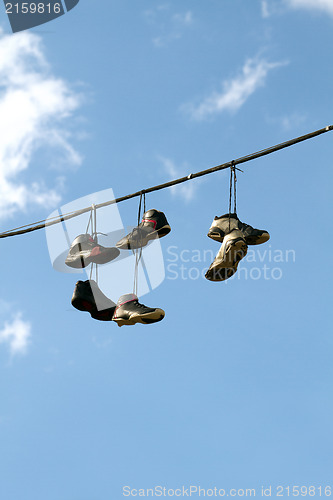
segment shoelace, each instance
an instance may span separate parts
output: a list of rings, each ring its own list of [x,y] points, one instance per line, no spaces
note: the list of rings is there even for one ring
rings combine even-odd
[[[136,305],[141,308],[148,309],[146,305],[145,307],[145,305],[138,302],[136,302]]]
[[[95,232],[97,233],[93,233],[93,235],[91,237],[93,241],[97,244],[98,244],[98,242],[97,235],[99,234],[103,234],[101,235],[107,236],[107,234],[100,232]]]

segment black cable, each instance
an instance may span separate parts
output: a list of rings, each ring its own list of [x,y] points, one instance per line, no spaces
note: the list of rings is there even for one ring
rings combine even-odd
[[[295,144],[317,136],[327,132],[333,130],[333,124],[326,127],[299,137],[287,141],[279,144],[231,161],[225,163],[196,173],[192,173],[187,176],[177,179],[155,186],[106,202],[95,205],[97,209],[134,198],[155,191],[167,188],[190,180],[199,177],[225,169],[269,154]],[[86,213],[90,211],[92,207],[87,207],[77,211],[64,214],[60,217],[55,217],[26,225],[0,233],[0,238],[4,238],[24,234],[47,227]]]

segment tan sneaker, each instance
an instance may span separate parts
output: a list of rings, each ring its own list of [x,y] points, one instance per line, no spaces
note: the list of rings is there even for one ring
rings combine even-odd
[[[229,222],[229,213],[219,217],[216,216],[214,219],[207,235],[209,237],[216,241],[222,242],[225,235],[231,231],[235,229],[242,231],[245,241],[247,245],[256,245],[264,243],[269,240],[270,236],[266,230],[262,230],[256,229],[251,226],[240,221],[236,214],[232,213],[230,216],[230,225]]]
[[[224,237],[220,249],[205,275],[206,279],[213,281],[223,281],[229,278],[237,271],[237,267],[240,261],[247,253],[247,246],[243,234],[240,230],[234,229]]]

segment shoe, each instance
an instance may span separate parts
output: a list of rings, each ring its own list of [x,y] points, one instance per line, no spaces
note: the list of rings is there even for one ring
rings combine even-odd
[[[146,246],[150,240],[163,237],[171,231],[171,228],[164,213],[155,209],[151,209],[144,213],[141,224],[133,229],[134,230],[116,243],[116,247],[122,249],[137,249]]]
[[[205,275],[206,279],[213,281],[223,281],[231,277],[237,270],[238,265],[240,261],[247,253],[247,246],[242,232],[234,228],[230,233],[225,236],[219,251],[216,256],[213,262],[210,266]]]
[[[241,230],[244,236],[247,245],[256,245],[264,243],[269,240],[270,236],[268,232],[264,230],[255,229],[251,226],[240,221],[235,213],[230,214],[230,231],[229,228],[229,214],[226,214],[220,217],[215,217],[213,222],[207,235],[209,237],[216,241],[222,242],[225,235],[229,233],[231,230],[236,229]]]
[[[86,311],[90,313],[92,318],[103,321],[111,321],[116,307],[116,304],[104,295],[94,280],[89,280],[85,281],[78,281],[75,286],[74,292],[70,303],[77,309],[81,311]]]
[[[119,298],[112,320],[117,322],[118,326],[129,325],[133,325],[137,323],[148,324],[154,323],[160,321],[164,318],[165,312],[159,308],[150,308],[138,302],[138,297],[134,294],[125,294]]]
[[[71,246],[67,257],[65,261],[66,265],[73,268],[83,268],[87,266],[91,263],[100,264],[104,264],[113,260],[120,254],[120,251],[114,247],[107,248],[98,244],[97,240],[93,238],[88,234],[81,234],[75,238]]]

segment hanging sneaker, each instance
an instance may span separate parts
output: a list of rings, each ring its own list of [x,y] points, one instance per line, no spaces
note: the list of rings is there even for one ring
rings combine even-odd
[[[247,245],[256,245],[264,243],[268,241],[270,237],[269,233],[265,230],[254,229],[253,227],[240,221],[235,213],[230,214],[230,230],[229,227],[229,213],[219,217],[215,217],[207,235],[209,237],[216,241],[222,242],[225,235],[229,233],[231,230],[236,229],[241,230],[244,236]]]
[[[71,246],[67,257],[65,261],[66,265],[73,268],[83,268],[87,266],[91,263],[100,264],[104,264],[113,260],[120,254],[120,251],[114,247],[106,248],[101,245],[93,238],[88,234],[81,234],[75,238]]]
[[[151,209],[144,213],[141,223],[136,227],[131,232],[116,243],[116,247],[122,249],[137,249],[146,246],[150,240],[163,237],[171,231],[171,228],[164,213],[155,209]]]
[[[111,321],[116,307],[116,304],[104,295],[94,280],[89,280],[85,281],[78,281],[75,286],[74,292],[71,300],[72,306],[81,311],[86,311],[90,313],[92,318],[103,321]]]
[[[213,281],[223,281],[231,277],[237,270],[238,265],[240,261],[247,253],[247,246],[242,232],[237,229],[234,229],[224,237],[220,249],[205,275],[206,279]]]
[[[118,326],[129,325],[133,325],[137,323],[149,324],[161,321],[165,317],[165,312],[159,308],[150,308],[138,302],[138,297],[134,294],[125,294],[119,298],[112,320],[117,322]]]
[[[247,245],[255,245],[262,244],[266,242],[270,239],[270,235],[269,234],[266,230],[262,230],[256,229],[249,225],[241,222],[242,221],[239,221],[240,229],[242,232],[245,238]]]

